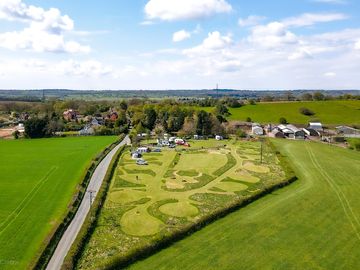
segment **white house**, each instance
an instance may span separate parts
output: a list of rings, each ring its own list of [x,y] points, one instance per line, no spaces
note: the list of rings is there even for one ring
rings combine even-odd
[[[94,128],[89,125],[86,125],[83,129],[79,131],[79,135],[81,136],[85,136],[94,135],[95,133],[95,132]]]

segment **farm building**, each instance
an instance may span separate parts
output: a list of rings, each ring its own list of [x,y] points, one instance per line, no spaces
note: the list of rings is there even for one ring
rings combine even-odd
[[[308,128],[315,130],[319,132],[323,132],[323,128],[322,123],[318,122],[310,122],[308,126]]]
[[[317,131],[313,129],[309,128],[303,128],[303,130],[307,136],[314,137],[319,137],[320,135],[321,134]]]
[[[279,125],[278,128],[285,136],[286,137],[292,139],[305,139],[305,132],[302,130],[297,128],[296,126],[292,125]]]
[[[305,139],[305,133],[302,129],[298,129],[296,126],[292,125],[287,125],[287,128],[291,129],[294,133],[294,139]]]
[[[294,138],[295,134],[294,136],[294,131],[289,128],[285,125],[280,125],[278,126],[278,130],[279,130],[286,136],[284,137],[290,138]]]
[[[264,131],[260,124],[256,123],[253,123],[252,128],[252,134],[255,135],[259,136],[264,135]]]
[[[360,137],[360,130],[358,129],[346,126],[338,126],[340,127],[336,127],[336,129],[337,133],[343,135],[345,137],[353,137],[355,138]]]
[[[276,138],[285,138],[284,132],[283,134],[280,130],[277,129],[272,130],[269,134],[268,133],[269,137]]]

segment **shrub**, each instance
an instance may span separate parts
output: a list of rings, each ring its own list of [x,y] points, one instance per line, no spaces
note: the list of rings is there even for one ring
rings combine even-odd
[[[288,121],[283,117],[282,117],[279,119],[279,123],[282,124],[288,124]]]
[[[308,116],[312,116],[316,114],[315,113],[309,109],[304,107],[303,107],[299,109],[299,112],[304,115]]]

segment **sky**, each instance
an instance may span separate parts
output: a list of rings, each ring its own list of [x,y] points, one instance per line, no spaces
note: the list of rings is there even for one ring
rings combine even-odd
[[[129,1],[109,0],[0,0],[0,89],[107,89],[120,90],[155,89],[159,90],[176,89],[213,89],[218,83],[220,88],[245,89],[257,90],[264,89],[360,89],[360,0],[251,0],[133,0]]]

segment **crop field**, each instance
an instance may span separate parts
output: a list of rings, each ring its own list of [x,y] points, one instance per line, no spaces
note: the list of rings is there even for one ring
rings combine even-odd
[[[244,121],[247,117],[251,117],[252,120],[257,122],[266,123],[270,122],[277,123],[281,117],[285,117],[288,122],[298,124],[306,124],[313,119],[321,120],[325,124],[360,124],[360,101],[319,101],[317,102],[302,102],[280,103],[262,103],[255,105],[250,105],[235,109],[231,109],[231,120],[240,120]],[[305,107],[316,113],[312,116],[306,116],[300,113],[298,109]]]
[[[244,208],[221,219],[168,248],[163,250],[152,256],[129,267],[128,270],[143,270],[147,269],[198,270],[205,269],[209,270],[222,269],[226,270],[251,269],[360,269],[360,177],[360,154],[350,150],[314,143],[285,140],[275,140],[275,144],[281,153],[287,156],[299,179],[291,185],[262,198]]]
[[[0,269],[26,269],[39,253],[47,236],[62,219],[85,170],[92,158],[108,145],[115,141],[116,137],[87,137],[85,138],[69,138],[25,140],[0,141],[0,265]]]
[[[254,122],[267,123],[278,123],[280,118],[283,117],[290,123],[297,124],[306,124],[312,120],[319,120],[325,124],[332,125],[349,124],[347,125],[360,124],[360,100],[351,100],[349,101],[325,101],[303,102],[289,102],[259,103],[255,105],[247,105],[240,108],[229,109],[231,115],[228,120],[234,120],[245,121],[249,116]],[[316,113],[312,116],[306,116],[300,113],[299,109],[305,107]],[[214,108],[199,108],[208,111],[212,111]]]
[[[202,220],[212,213],[241,198],[252,196],[266,187],[283,181],[286,176],[275,153],[268,145],[264,145],[264,162],[260,165],[260,142],[222,141],[222,146],[214,140],[192,142],[193,147],[176,151],[172,149],[165,149],[160,153],[152,153],[144,154],[144,159],[149,162],[149,166],[137,166],[128,153],[124,153],[113,178],[110,190],[105,204],[102,210],[98,224],[86,248],[78,267],[82,269],[98,269],[109,263],[112,259],[130,255],[137,250],[151,245],[167,236]]]

